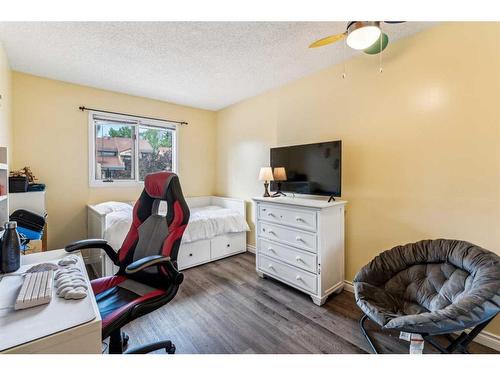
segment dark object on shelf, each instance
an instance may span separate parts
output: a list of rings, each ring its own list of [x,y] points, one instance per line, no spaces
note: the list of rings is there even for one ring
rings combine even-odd
[[[361,331],[368,341],[373,351],[377,353],[376,347],[366,331],[364,324],[368,318],[383,328],[420,334],[424,340],[443,353],[463,352],[468,354],[467,347],[481,331],[500,311],[500,257],[489,251],[465,241],[440,239],[427,240],[396,247],[382,253],[359,271],[354,280],[354,286],[356,302],[365,315],[360,320]],[[435,341],[434,336],[442,336],[449,341],[449,345],[445,347]],[[451,336],[456,332],[463,332],[457,337]],[[463,330],[473,329],[468,333]]]
[[[22,227],[38,232],[42,231],[45,225],[46,220],[45,217],[24,209],[19,209],[15,211],[10,215],[10,221],[16,221],[20,227]]]
[[[29,166],[25,166],[25,167],[18,170],[14,170],[9,173],[10,177],[25,177],[27,178],[29,183],[34,183],[37,179],[34,175]]]
[[[28,189],[28,178],[25,176],[20,176],[16,177],[9,177],[9,193],[17,193],[26,192]]]
[[[14,221],[6,222],[4,226],[5,229],[1,240],[0,263],[0,273],[8,273],[16,271],[20,268],[20,248],[21,246],[19,236],[16,229],[18,224]]]
[[[162,349],[171,354],[175,353],[175,346],[170,340],[163,340],[125,351],[129,338],[121,329],[130,322],[139,317],[150,313],[171,301],[175,296],[183,279],[183,274],[177,270],[177,257],[183,233],[188,223],[190,214],[188,206],[184,199],[178,177],[174,173],[158,172],[145,175],[144,189],[134,208],[133,221],[126,238],[118,252],[114,251],[106,241],[101,239],[91,239],[79,241],[66,246],[65,250],[69,252],[92,248],[101,248],[120,269],[115,276],[92,280],[91,284],[102,319],[102,339],[109,337],[109,354],[122,353],[140,354]],[[158,214],[159,202],[164,200],[168,207],[165,215]],[[135,287],[130,289],[130,283]]]
[[[44,191],[46,187],[46,185],[41,183],[30,183],[28,186],[27,192],[28,191]]]

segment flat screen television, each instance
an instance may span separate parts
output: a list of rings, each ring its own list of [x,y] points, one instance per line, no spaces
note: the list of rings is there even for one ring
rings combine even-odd
[[[271,168],[284,167],[287,175],[287,180],[281,182],[281,191],[302,194],[334,196],[338,197],[341,196],[341,141],[331,141],[319,143],[283,147],[271,148],[270,153]],[[271,190],[277,191],[277,181],[271,182]]]

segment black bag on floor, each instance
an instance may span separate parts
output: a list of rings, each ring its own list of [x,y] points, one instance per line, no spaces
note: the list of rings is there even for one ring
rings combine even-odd
[[[10,221],[17,221],[18,226],[26,228],[35,231],[40,232],[43,230],[45,223],[45,217],[29,211],[23,209],[19,209],[15,211],[10,215]]]

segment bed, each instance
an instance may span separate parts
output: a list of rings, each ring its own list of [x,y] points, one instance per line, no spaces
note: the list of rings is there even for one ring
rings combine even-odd
[[[178,265],[181,270],[220,259],[246,251],[246,233],[249,229],[246,219],[245,200],[213,196],[185,198],[191,211],[189,223],[184,233],[178,256]],[[104,238],[116,251],[120,247],[130,227],[132,216],[133,202],[104,202],[96,205],[88,205],[88,238]],[[117,271],[117,267],[102,253],[101,258],[101,267],[100,273],[104,276],[111,276]],[[160,206],[159,210],[161,214],[163,207]]]

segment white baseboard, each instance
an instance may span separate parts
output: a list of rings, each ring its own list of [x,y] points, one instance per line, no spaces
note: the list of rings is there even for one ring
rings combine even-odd
[[[486,331],[482,331],[474,340],[475,342],[493,349],[499,351],[500,351],[500,336],[494,334]],[[344,283],[344,290],[354,294],[353,282],[345,280]]]
[[[345,280],[344,283],[344,290],[345,290],[351,293],[354,293],[353,285],[352,282]]]
[[[474,340],[474,342],[478,343],[493,349],[497,351],[500,351],[500,336],[494,334],[486,331],[482,331]]]
[[[247,251],[254,254],[256,253],[256,249],[254,245],[247,244]]]

